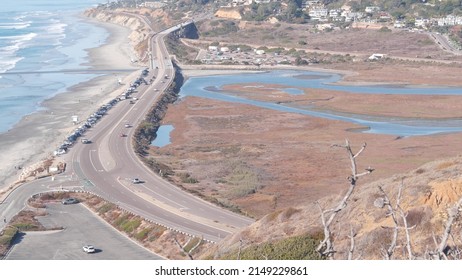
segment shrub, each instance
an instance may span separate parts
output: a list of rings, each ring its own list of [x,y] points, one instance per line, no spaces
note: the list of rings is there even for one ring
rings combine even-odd
[[[198,183],[199,182],[196,178],[190,177],[192,176],[188,173],[181,173],[177,175],[179,176],[179,177],[183,183],[194,184]]]
[[[273,242],[268,242],[257,245],[253,245],[246,248],[241,252],[241,259],[246,260],[272,259],[273,260],[317,260],[321,259],[320,255],[317,253],[316,248],[320,240],[314,238],[308,234],[303,235],[291,237]],[[225,259],[237,259],[237,250],[231,254],[225,256]]]
[[[19,232],[17,228],[9,227],[5,229],[3,235],[0,236],[0,245],[7,246],[9,246],[14,239],[17,233]]]
[[[122,230],[127,233],[131,233],[137,229],[141,224],[141,219],[137,218],[132,220],[127,220],[125,221],[121,224],[120,225],[121,230]]]
[[[19,230],[22,231],[30,231],[38,229],[38,226],[33,224],[27,223],[18,223],[13,225],[15,227]]]
[[[144,240],[152,230],[152,228],[146,228],[142,230],[134,235],[135,238],[140,241]]]
[[[99,214],[104,214],[109,211],[115,208],[115,205],[111,203],[106,203],[100,207],[97,211]]]

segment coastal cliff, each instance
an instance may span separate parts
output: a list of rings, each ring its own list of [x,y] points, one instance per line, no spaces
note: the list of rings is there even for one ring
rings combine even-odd
[[[99,9],[93,8],[85,11],[84,15],[102,22],[106,22],[116,24],[127,28],[131,30],[131,32],[128,38],[133,49],[138,57],[136,58],[140,61],[145,61],[147,57],[148,42],[150,31],[146,24],[137,17],[128,13],[122,12],[101,10]]]

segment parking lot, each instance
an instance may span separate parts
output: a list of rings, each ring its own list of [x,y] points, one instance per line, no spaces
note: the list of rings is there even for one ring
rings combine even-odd
[[[161,257],[152,253],[140,246],[117,231],[92,213],[81,204],[74,204],[64,205],[60,203],[52,203],[47,205],[48,216],[39,217],[39,221],[47,228],[63,226],[64,230],[40,232],[26,232],[17,239],[16,243],[8,255],[6,259],[13,260],[123,260],[145,260],[162,259]],[[82,247],[89,244],[95,246],[96,252],[92,254],[88,254],[83,251]]]

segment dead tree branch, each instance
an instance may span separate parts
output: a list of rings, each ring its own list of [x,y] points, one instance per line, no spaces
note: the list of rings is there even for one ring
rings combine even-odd
[[[390,200],[388,196],[381,186],[378,187],[383,196],[383,205],[387,207],[388,211],[386,215],[391,217],[394,224],[393,231],[392,239],[390,245],[386,251],[385,249],[385,259],[390,260],[396,248],[397,244],[399,229],[403,228],[405,232],[406,236],[406,248],[408,255],[408,259],[414,259],[411,246],[411,240],[409,230],[413,228],[408,226],[407,219],[407,214],[405,214],[400,204],[401,203],[402,191],[404,186],[403,180],[398,188],[398,192],[396,200],[395,206],[393,207]],[[400,216],[403,222],[403,227],[400,227],[398,218],[398,214]]]
[[[239,240],[239,246],[237,256],[237,260],[240,260],[241,258],[241,251],[243,243],[243,241],[241,237]]]
[[[352,225],[350,228],[350,235],[348,236],[350,239],[350,248],[348,254],[348,260],[352,260],[353,259],[353,255],[355,247],[355,239],[356,233],[354,231]]]
[[[345,208],[350,197],[355,189],[358,178],[371,173],[375,169],[368,167],[365,172],[358,174],[357,169],[356,158],[364,151],[366,147],[366,143],[363,144],[361,148],[357,153],[353,153],[350,144],[347,139],[344,146],[339,146],[346,149],[350,160],[351,166],[351,170],[352,174],[348,178],[350,185],[345,195],[334,209],[328,210],[323,211],[321,206],[318,203],[321,213],[321,217],[324,229],[324,239],[320,243],[317,248],[317,250],[321,255],[332,259],[335,252],[332,241],[332,235],[330,227],[335,218],[337,214]],[[329,217],[326,221],[326,215],[329,214]]]
[[[433,259],[447,259],[447,255],[446,255],[445,251],[447,247],[447,243],[451,233],[452,227],[453,224],[455,219],[459,216],[462,203],[462,197],[461,197],[456,204],[452,207],[448,209],[448,219],[446,222],[444,230],[442,236],[441,235],[441,240],[435,252],[431,254]]]
[[[181,244],[177,239],[175,234],[174,237],[174,241],[179,248],[183,253],[187,255],[190,260],[194,260],[194,259],[191,253],[200,246],[203,240],[203,238],[200,238],[196,244],[188,250],[187,251],[185,247],[192,241],[193,238],[191,237],[189,238],[185,244],[186,245],[181,245]]]
[[[397,207],[399,211],[400,216],[402,217],[403,223],[403,227],[405,231],[406,237],[406,249],[408,253],[408,256],[409,260],[413,260],[414,258],[412,251],[410,234],[409,230],[415,228],[415,224],[413,227],[408,227],[407,218],[407,213],[406,215],[400,206],[401,205],[397,205]]]
[[[379,189],[383,196],[383,204],[387,207],[388,211],[389,212],[385,215],[391,217],[394,224],[393,231],[392,239],[390,245],[386,251],[385,249],[385,259],[390,260],[393,254],[397,244],[398,233],[399,229],[399,225],[395,210],[394,209],[387,194],[386,193],[383,189],[382,186],[378,186]],[[398,191],[397,200],[397,204],[399,204],[401,196],[401,186]]]

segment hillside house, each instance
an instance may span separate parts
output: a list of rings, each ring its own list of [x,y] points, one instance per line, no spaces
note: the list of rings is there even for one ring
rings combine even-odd
[[[372,60],[378,60],[384,58],[385,56],[384,54],[376,53],[374,54],[373,54],[367,59]]]
[[[365,12],[370,14],[373,13],[380,11],[380,7],[376,6],[369,6],[365,8]]]
[[[326,18],[327,18],[328,12],[329,11],[325,8],[312,8],[314,9],[310,9],[308,13],[311,19],[314,20],[322,20]]]

